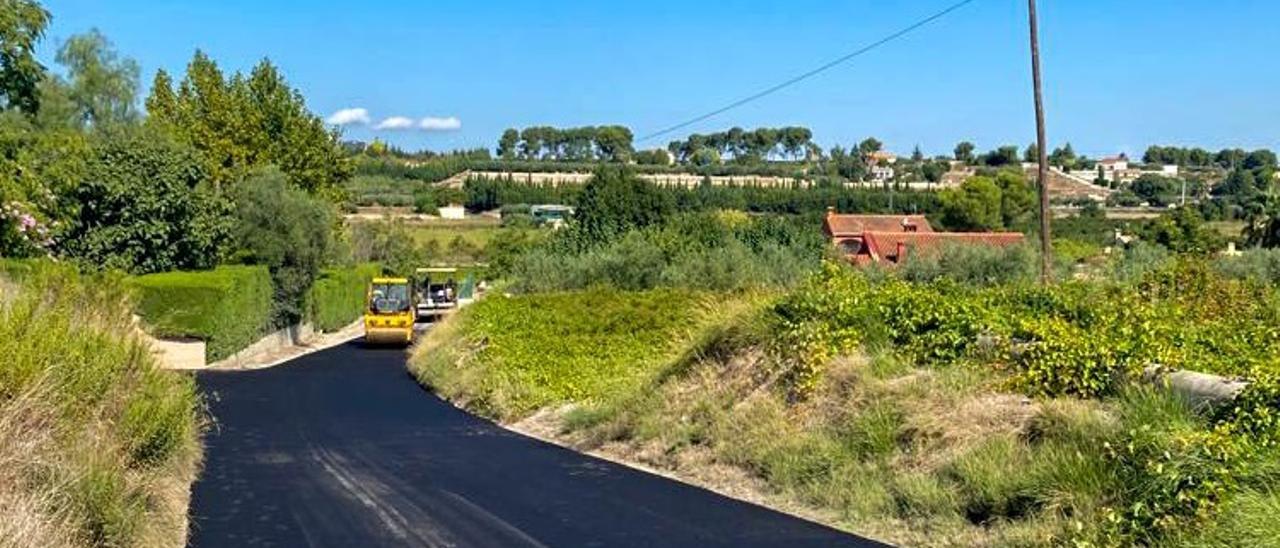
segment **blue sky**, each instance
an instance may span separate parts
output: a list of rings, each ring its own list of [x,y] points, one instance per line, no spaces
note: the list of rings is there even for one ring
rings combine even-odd
[[[246,69],[265,55],[281,66],[291,83],[302,90],[312,110],[326,117],[343,108],[366,108],[372,124],[344,126],[347,137],[367,140],[376,136],[408,148],[492,147],[503,127],[543,124],[561,126],[621,123],[640,135],[688,119],[856,49],[947,6],[954,0],[739,1],[649,0],[645,2],[544,1],[420,2],[250,1],[45,0],[55,17],[41,53],[50,66],[56,43],[95,26],[142,66],[144,87],[159,67],[179,74],[196,48],[204,49],[227,70]],[[1121,151],[1138,152],[1151,143],[1280,148],[1280,78],[1275,55],[1280,49],[1280,3],[1266,0],[1040,0],[1049,140],[1095,156]],[[913,34],[791,88],[688,129],[705,133],[729,127],[800,125],[811,127],[821,145],[850,144],[872,134],[903,154],[918,145],[929,154],[948,153],[958,140],[972,140],[984,149],[1007,143],[1023,146],[1034,138],[1024,0],[980,0]],[[436,118],[437,127],[455,117],[462,127],[449,131],[375,130],[373,126],[389,117]],[[638,144],[642,148],[664,145],[674,135]]]

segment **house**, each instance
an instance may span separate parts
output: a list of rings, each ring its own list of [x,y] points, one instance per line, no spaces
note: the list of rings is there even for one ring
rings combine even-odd
[[[878,183],[883,183],[889,181],[894,177],[895,171],[892,167],[878,164],[871,167],[871,172],[873,180]]]
[[[861,266],[876,263],[895,265],[904,262],[911,253],[936,251],[947,245],[982,245],[1000,247],[1019,244],[1025,240],[1022,233],[991,233],[979,232],[969,233],[935,232],[925,217],[921,215],[853,215],[836,214],[833,209],[828,209],[824,222],[824,234],[846,257],[851,263]]]
[[[897,159],[896,155],[890,152],[884,151],[875,151],[868,154],[867,158],[869,164],[879,164],[890,165],[896,163]]]

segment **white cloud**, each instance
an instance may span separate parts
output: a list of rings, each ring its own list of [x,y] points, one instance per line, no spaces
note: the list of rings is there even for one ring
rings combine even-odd
[[[333,113],[326,121],[329,124],[335,125],[368,124],[372,121],[366,108],[344,108]]]
[[[459,118],[450,116],[451,117],[427,117],[420,120],[418,124],[419,128],[425,131],[449,131],[461,129],[461,122]]]
[[[415,126],[414,120],[401,116],[393,116],[383,120],[376,125],[373,129],[380,130],[401,130],[411,128]]]

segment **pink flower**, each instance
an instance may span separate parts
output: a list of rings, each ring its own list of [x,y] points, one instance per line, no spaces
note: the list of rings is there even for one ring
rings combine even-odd
[[[19,216],[19,229],[21,232],[25,232],[30,229],[36,225],[36,221],[34,217],[29,214],[24,213]]]

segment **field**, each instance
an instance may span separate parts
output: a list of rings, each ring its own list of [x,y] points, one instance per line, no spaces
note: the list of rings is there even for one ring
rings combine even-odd
[[[1265,267],[1225,266],[1178,259],[1157,264],[1114,266],[1132,277],[1063,283],[1054,289],[975,276],[913,281],[831,265],[794,291],[704,293],[690,304],[657,316],[656,303],[689,293],[604,290],[491,298],[443,323],[416,353],[411,366],[421,382],[485,415],[539,429],[573,445],[658,468],[719,490],[750,492],[768,502],[852,531],[904,545],[1256,545],[1278,537],[1272,514],[1280,500],[1269,486],[1280,480],[1272,418],[1280,398],[1275,383],[1280,301]],[[1141,381],[1143,369],[1151,363],[1249,378],[1254,383],[1236,403],[1208,412]]]

